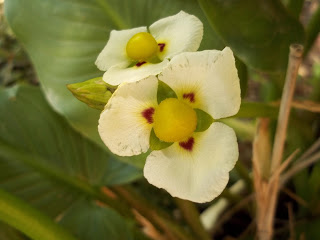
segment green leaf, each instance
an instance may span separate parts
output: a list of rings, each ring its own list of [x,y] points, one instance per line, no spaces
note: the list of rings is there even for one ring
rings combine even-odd
[[[34,240],[77,240],[72,235],[63,228],[57,224],[51,219],[47,216],[35,209],[30,206],[21,200],[6,192],[0,189],[0,220],[1,220],[18,229]]]
[[[248,71],[247,67],[239,58],[235,57],[235,59],[236,67],[238,71],[238,75],[240,80],[241,98],[244,98],[246,95],[248,83]]]
[[[299,19],[301,12],[303,8],[304,2],[304,0],[287,0],[285,1],[283,0],[283,2],[289,12],[298,19]]]
[[[201,132],[207,130],[213,122],[215,120],[209,114],[204,111],[200,109],[194,109],[197,115],[197,124],[195,132]]]
[[[235,53],[246,65],[259,70],[272,72],[279,71],[284,72],[286,68],[290,43],[303,43],[304,39],[304,31],[302,26],[297,19],[289,14],[279,0],[231,0],[227,1],[215,0],[197,0],[205,13],[213,28],[223,40],[226,45],[230,46]]]
[[[159,104],[164,100],[168,98],[177,98],[177,96],[173,89],[172,89],[165,83],[159,80],[158,79],[158,83],[157,98],[158,105]]]
[[[3,240],[26,240],[27,238],[25,236],[15,229],[4,223],[0,222],[0,239]]]
[[[78,83],[68,84],[67,87],[77,99],[87,104],[89,107],[100,110],[103,110],[115,89],[110,86],[102,80],[102,76],[97,78],[92,79],[82,82]]]
[[[47,99],[57,112],[65,116],[70,123],[81,133],[105,147],[98,134],[97,127],[99,112],[86,106],[73,97],[67,89],[66,84],[84,81],[92,78],[101,76],[103,73],[98,70],[94,64],[99,53],[107,42],[109,33],[113,29],[122,29],[143,26],[148,26],[162,17],[173,15],[182,10],[197,16],[204,22],[204,38],[199,48],[206,49],[212,48],[221,49],[224,45],[220,39],[211,29],[196,0],[163,0],[159,1],[141,0],[125,0],[121,1],[115,0],[45,0],[33,0],[32,4],[24,0],[11,0],[5,2],[5,14],[10,25],[17,37],[24,46],[31,57]],[[138,159],[137,165],[144,165]]]
[[[64,213],[75,202],[82,198],[97,199],[118,210],[124,212],[118,202],[108,198],[100,192],[100,188],[104,186],[124,183],[141,177],[141,171],[115,160],[102,149],[72,129],[64,118],[55,113],[46,102],[39,88],[27,86],[18,86],[10,89],[0,89],[0,187],[20,197],[43,211],[50,216],[54,218]]]
[[[154,129],[152,129],[150,135],[150,141],[149,139],[150,149],[153,150],[160,150],[168,147],[172,145],[174,143],[172,142],[170,143],[162,141],[155,135]]]
[[[86,240],[101,239],[114,239],[129,240],[133,240],[132,231],[133,224],[129,224],[129,222],[126,222],[116,213],[113,210],[99,206],[93,203],[86,200],[81,200],[73,204],[71,208],[67,210],[61,222],[61,224],[68,228],[74,235],[80,239]]]

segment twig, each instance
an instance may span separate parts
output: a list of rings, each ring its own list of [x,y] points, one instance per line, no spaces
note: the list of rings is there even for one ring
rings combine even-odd
[[[175,201],[177,205],[181,211],[186,221],[194,232],[198,237],[199,239],[204,240],[209,240],[211,239],[208,233],[204,228],[200,220],[200,216],[195,204],[189,201],[180,199],[178,198],[174,198]]]
[[[271,161],[271,169],[273,173],[279,166],[281,162],[283,154],[284,145],[286,137],[286,133],[290,112],[290,108],[293,97],[296,81],[297,76],[299,67],[302,60],[303,46],[298,44],[294,44],[290,46],[289,61],[285,83],[282,96],[280,107],[278,120],[277,127],[273,149]]]
[[[293,101],[291,105],[294,108],[308,111],[318,113],[320,112],[320,103],[315,102],[307,100],[303,100],[305,101]]]
[[[304,160],[304,159],[308,157],[320,147],[320,138],[316,140],[312,145],[312,146],[307,149],[299,158],[296,162],[297,163]]]
[[[281,190],[285,193],[295,201],[299,204],[305,207],[309,206],[308,205],[308,203],[303,199],[299,196],[297,195],[287,188],[283,187]]]
[[[176,239],[185,240],[194,240],[193,236],[189,233],[185,232],[183,228],[175,222],[164,212],[159,209],[141,196],[137,193],[129,186],[115,186],[111,189],[124,199],[130,205],[139,212],[139,213],[165,232],[171,239],[178,240]]]
[[[293,212],[292,203],[288,203],[287,205],[288,209],[289,225],[290,232],[290,236],[289,240],[294,240],[296,239],[295,235],[294,224],[294,216]]]
[[[223,214],[223,215],[216,223],[216,224],[213,229],[211,233],[214,235],[222,226],[226,221],[227,221],[236,213],[241,209],[245,207],[248,203],[254,199],[254,194],[250,194],[250,195],[246,197],[241,201]]]
[[[246,188],[244,181],[244,180],[240,179],[229,188],[226,188],[220,196],[219,199],[201,213],[200,217],[205,229],[211,232],[214,227],[224,211],[232,204],[234,204],[239,203],[242,199],[239,194],[241,194]],[[227,195],[229,194],[230,196]]]
[[[309,166],[319,160],[320,160],[320,152],[318,152],[316,153],[310,157],[303,161],[298,163],[295,165],[282,176],[281,180],[281,184],[283,185],[291,178],[297,173],[303,169]]]
[[[298,153],[301,150],[297,149],[282,163],[276,171],[271,177],[269,181],[272,182],[276,176],[280,176],[286,169],[290,163],[291,163],[294,158]]]

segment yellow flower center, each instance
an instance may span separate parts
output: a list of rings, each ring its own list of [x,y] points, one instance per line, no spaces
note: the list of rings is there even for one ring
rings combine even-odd
[[[158,47],[158,45],[156,41],[153,36],[149,33],[145,32],[141,32],[136,34],[128,41],[126,48],[127,55],[132,59],[137,61],[146,60],[153,57],[157,53]]]
[[[157,137],[161,140],[165,142],[175,142],[180,141],[188,137],[193,133],[196,128],[197,122],[197,116],[195,112],[192,107],[181,101],[175,98],[168,98],[161,102],[157,108],[154,115],[154,131]]]

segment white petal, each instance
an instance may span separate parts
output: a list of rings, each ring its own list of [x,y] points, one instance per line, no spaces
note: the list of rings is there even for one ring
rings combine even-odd
[[[115,30],[111,30],[109,39],[106,45],[102,51],[99,55],[95,63],[100,70],[104,71],[108,70],[111,66],[119,64],[125,64],[126,66],[130,65],[131,61],[127,56],[126,51],[126,47],[127,43],[134,34],[141,32],[147,32],[147,28],[145,27],[137,27],[139,28],[135,28],[126,30],[121,30],[119,31]]]
[[[133,156],[147,151],[149,147],[149,138],[152,126],[142,114],[144,110],[157,107],[157,91],[158,81],[156,77],[150,75],[150,77],[134,83],[127,83],[120,85],[108,102],[104,110],[100,116],[98,129],[102,140],[109,149],[114,153],[121,156]]]
[[[163,69],[165,67],[166,67],[169,61],[165,59],[165,60],[157,64],[147,63],[144,64],[139,67],[135,66],[127,68],[128,67],[124,64],[117,65],[112,67],[106,72],[105,72],[103,76],[103,80],[107,83],[114,86],[118,85],[124,82],[133,82],[138,81],[151,75],[156,75],[160,73]]]
[[[158,43],[166,43],[163,53],[158,54],[161,59],[170,58],[178,53],[192,51],[197,51],[200,45],[203,35],[203,24],[196,16],[188,14],[182,11],[179,12],[179,13],[173,16],[168,17],[161,19],[154,23],[149,27],[150,32]]]
[[[235,64],[235,60],[231,49],[227,47],[222,51],[210,50],[192,53],[183,53],[176,56],[172,59],[168,65],[159,76],[160,80],[168,84],[176,93],[179,99],[183,99],[195,108],[199,108],[210,114],[215,119],[227,117],[234,115],[238,112],[241,103],[240,88],[240,82]],[[194,94],[194,102],[190,102],[190,98],[185,94]]]
[[[188,151],[184,149],[176,142],[168,148],[158,151],[153,151],[148,157],[144,169],[144,175],[150,183],[159,188],[163,188],[169,192],[172,196],[200,203],[211,201],[221,193],[228,183],[229,175],[229,171],[234,167],[239,155],[236,137],[233,129],[219,122],[214,122],[207,131],[194,134],[194,145],[192,151]]]

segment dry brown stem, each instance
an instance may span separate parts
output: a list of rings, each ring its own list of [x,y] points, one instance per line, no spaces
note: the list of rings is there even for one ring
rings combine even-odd
[[[271,240],[273,235],[273,228],[275,212],[277,201],[280,182],[280,175],[294,157],[292,155],[282,166],[281,164],[283,157],[284,146],[286,138],[286,133],[295,86],[298,69],[302,59],[303,48],[301,45],[293,44],[290,48],[289,60],[286,78],[281,101],[274,144],[273,146],[270,169],[266,169],[266,166],[270,166],[270,160],[265,157],[266,154],[269,156],[270,153],[267,153],[262,149],[269,149],[268,146],[264,148],[264,144],[268,143],[268,124],[267,120],[260,120],[260,124],[258,127],[257,134],[253,146],[253,165],[254,185],[256,193],[257,211],[257,236],[259,240]],[[268,163],[261,162],[266,160]],[[269,178],[265,179],[267,175]]]
[[[289,61],[285,83],[281,100],[276,132],[272,155],[271,164],[271,171],[274,172],[279,166],[281,162],[283,154],[284,145],[286,137],[286,132],[290,113],[291,105],[295,88],[297,74],[301,61],[302,61],[303,47],[302,45],[294,44],[290,46]]]

